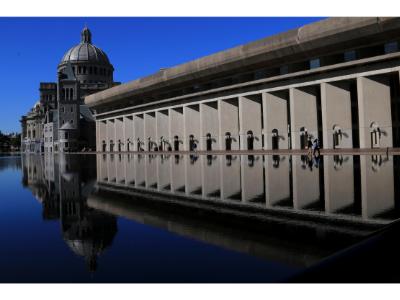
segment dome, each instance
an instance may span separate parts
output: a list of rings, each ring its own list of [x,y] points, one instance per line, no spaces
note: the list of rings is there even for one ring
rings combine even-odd
[[[87,62],[106,65],[110,65],[110,61],[104,51],[92,44],[91,37],[91,32],[86,26],[81,33],[81,42],[77,45],[69,49],[64,55],[60,63],[63,64],[69,61],[72,62],[78,61],[83,62]]]

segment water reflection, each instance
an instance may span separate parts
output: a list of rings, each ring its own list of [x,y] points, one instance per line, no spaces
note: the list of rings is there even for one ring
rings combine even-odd
[[[332,218],[345,218],[359,221],[386,224],[399,216],[395,196],[394,180],[397,170],[394,165],[395,158],[378,155],[366,156],[337,155],[312,158],[305,156],[272,155],[189,155],[115,155],[111,154],[97,156],[97,180],[99,184],[110,184],[157,192],[167,192],[192,198],[234,203],[273,210],[289,209],[298,213],[316,214]]]
[[[297,267],[309,266],[330,254],[363,238],[377,229],[395,220],[399,215],[399,206],[396,200],[399,190],[395,182],[399,176],[400,157],[334,155],[311,159],[306,156],[272,155],[153,155],[133,154],[61,155],[22,155],[23,185],[29,187],[43,207],[43,219],[48,220],[60,220],[62,237],[73,252],[85,258],[89,271],[96,270],[98,257],[111,246],[117,231],[117,215],[125,218],[210,244]]]
[[[72,251],[85,259],[89,271],[95,271],[97,267],[97,257],[102,254],[105,249],[111,246],[113,239],[117,232],[117,226],[116,217],[89,207],[87,203],[87,198],[92,191],[96,181],[95,156],[80,157],[75,155],[59,155],[53,156],[27,155],[22,156],[23,185],[29,188],[43,207],[42,214],[44,220],[59,220],[63,239]]]

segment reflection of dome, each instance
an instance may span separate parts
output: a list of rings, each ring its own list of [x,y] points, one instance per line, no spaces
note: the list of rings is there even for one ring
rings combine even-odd
[[[117,225],[116,218],[112,216],[92,210],[86,210],[83,219],[67,217],[63,221],[63,236],[65,241],[70,248],[76,255],[84,257],[88,265],[89,271],[95,271],[97,267],[97,257],[103,253],[105,249],[111,246],[114,237],[117,231]]]
[[[73,62],[79,61],[84,62],[88,62],[98,64],[110,65],[110,61],[104,51],[92,44],[91,37],[91,32],[86,26],[81,33],[81,43],[69,49],[64,55],[60,63],[61,64],[68,62],[68,61]]]

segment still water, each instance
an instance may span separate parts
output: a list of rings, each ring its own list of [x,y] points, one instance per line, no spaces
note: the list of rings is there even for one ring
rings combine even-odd
[[[0,282],[279,282],[287,280],[335,253],[364,239],[400,217],[398,198],[400,192],[399,177],[400,156],[367,155],[359,156],[344,155],[326,156],[311,160],[304,156],[274,155],[170,155],[106,154],[64,155],[46,155],[0,156]]]

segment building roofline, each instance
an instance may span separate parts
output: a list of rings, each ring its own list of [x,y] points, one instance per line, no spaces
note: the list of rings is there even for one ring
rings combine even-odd
[[[161,70],[151,75],[87,96],[84,101],[88,106],[93,107],[110,103],[114,101],[141,94],[147,91],[166,87],[219,74],[224,72],[249,66],[262,62],[266,63],[300,55],[305,52],[312,54],[318,49],[327,48],[336,44],[351,43],[358,39],[376,35],[400,29],[400,18],[390,17],[375,18],[371,17],[342,17],[340,18],[329,18],[278,34],[197,59],[177,66]]]

